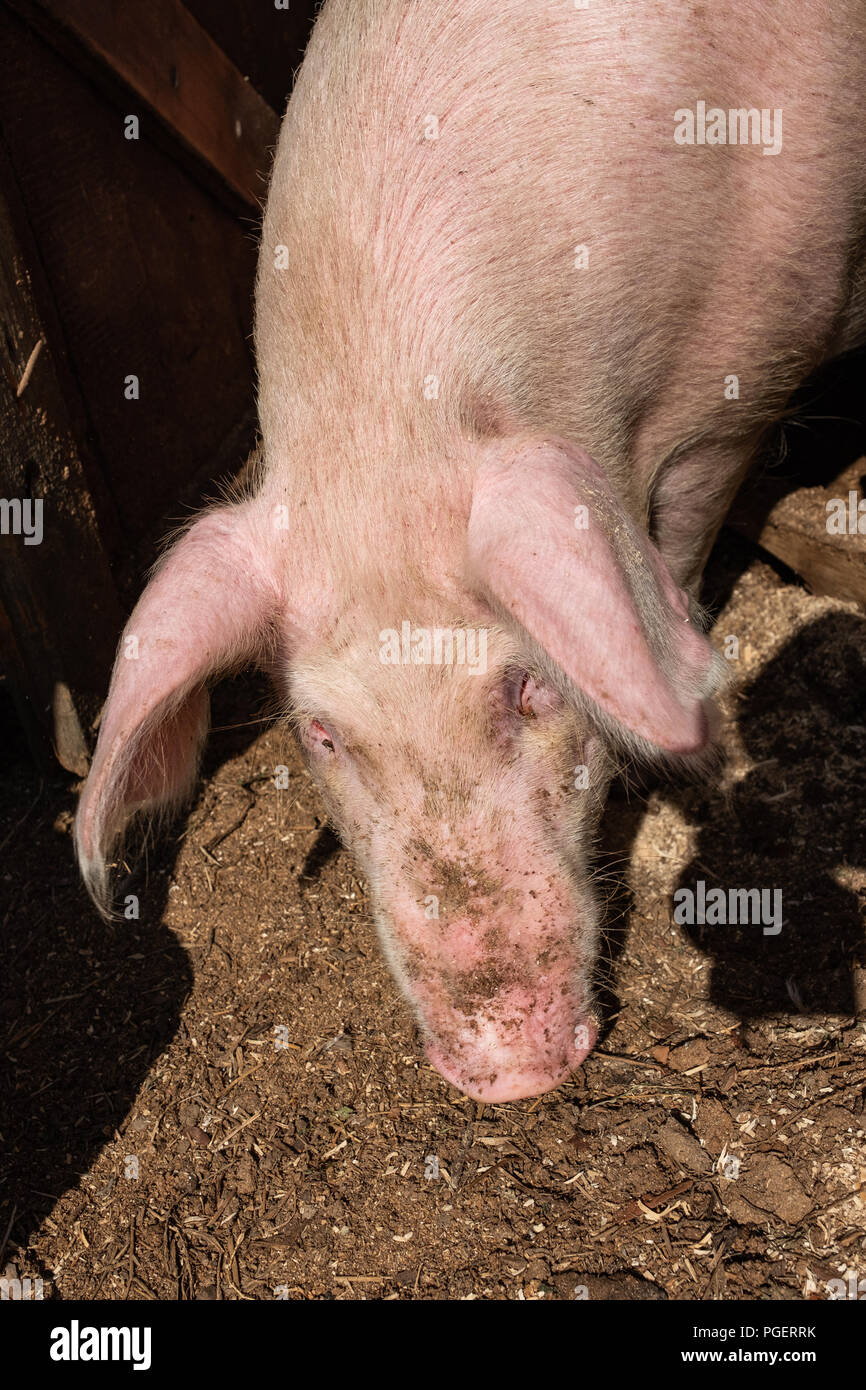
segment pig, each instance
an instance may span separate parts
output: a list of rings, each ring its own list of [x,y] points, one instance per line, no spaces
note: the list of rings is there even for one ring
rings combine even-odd
[[[110,911],[110,865],[132,816],[176,808],[192,790],[208,720],[208,682],[250,663],[269,672],[332,821],[364,872],[383,952],[416,1017],[429,1060],[447,1081],[483,1103],[540,1095],[565,1081],[593,1049],[599,1026],[593,994],[600,910],[592,875],[592,848],[611,776],[631,760],[698,763],[713,745],[725,664],[712,648],[697,598],[703,567],[729,504],[763,441],[810,370],[866,338],[863,250],[866,227],[866,13],[860,0],[799,6],[788,0],[593,0],[586,6],[549,0],[325,0],[282,124],[263,223],[256,293],[261,462],[240,494],[203,512],[159,563],[124,632],[76,825],[78,862],[96,904]]]

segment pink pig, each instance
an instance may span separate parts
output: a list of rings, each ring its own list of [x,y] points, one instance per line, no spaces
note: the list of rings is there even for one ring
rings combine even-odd
[[[866,222],[866,13],[860,0],[802,7],[785,0],[725,0],[714,4],[481,0],[327,0],[282,125],[264,223],[256,293],[262,465],[245,499],[202,515],[163,561],[129,618],[75,830],[83,876],[104,912],[110,905],[107,864],[132,813],[179,803],[192,788],[208,723],[207,681],[253,661],[272,671],[330,815],[365,872],[385,954],[417,1017],[432,1064],[465,1093],[488,1102],[539,1094],[564,1081],[595,1044],[592,989],[599,911],[591,879],[591,843],[614,767],[626,757],[694,757],[708,746],[723,664],[703,634],[693,596],[714,537],[762,436],[812,367],[866,337]]]

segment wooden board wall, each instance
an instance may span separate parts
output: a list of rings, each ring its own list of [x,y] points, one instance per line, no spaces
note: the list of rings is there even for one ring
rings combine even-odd
[[[83,772],[123,615],[133,604],[163,534],[241,465],[255,437],[252,302],[258,223],[256,209],[231,196],[178,133],[110,66],[52,33],[48,0],[0,0],[0,202],[7,301],[0,309],[5,344],[2,410],[6,458],[0,466],[0,495],[46,497],[46,523],[59,529],[36,550],[14,537],[2,537],[4,575],[0,593],[0,662],[15,691],[32,743],[53,750],[68,769]],[[142,37],[141,51],[172,70],[162,20],[176,19],[191,63],[203,52],[215,77],[213,101],[228,78],[240,100],[264,118],[261,167],[266,169],[276,123],[265,103],[283,109],[316,6],[295,3],[289,12],[254,0],[215,0],[183,7],[178,0],[161,0],[153,34]],[[44,342],[22,403],[16,396],[33,338]],[[139,117],[139,139],[123,138],[126,116]],[[190,76],[207,97],[208,64]],[[243,77],[249,78],[265,99],[242,92]],[[127,380],[138,377],[139,399],[128,399]],[[194,32],[198,21],[210,37],[199,45]]]
[[[272,0],[186,0],[187,8],[278,115],[282,115],[291,90],[294,71],[300,64],[318,6],[315,0],[292,0],[288,9],[277,9]]]
[[[253,367],[250,348],[251,293],[255,264],[255,227],[241,225],[151,143],[144,117],[139,141],[124,140],[122,116],[22,22],[0,8],[0,46],[8,65],[0,91],[0,128],[61,326],[70,367],[85,401],[93,448],[117,521],[106,537],[111,561],[116,561],[169,510],[184,484],[215,460],[227,435],[253,403]],[[140,399],[126,400],[124,382],[130,374],[140,378]]]

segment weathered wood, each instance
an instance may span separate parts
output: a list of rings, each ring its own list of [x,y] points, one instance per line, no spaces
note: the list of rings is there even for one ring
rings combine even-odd
[[[117,523],[99,521],[108,558],[126,600],[132,603],[154,554],[140,551],[140,542],[189,515],[182,498],[192,480],[214,473],[225,441],[255,403],[251,336],[256,247],[247,229],[150,140],[146,122],[139,141],[124,140],[122,116],[25,23],[0,5],[0,48],[7,65],[0,88],[0,124],[35,245],[32,259],[43,266],[48,291],[39,308],[55,309],[60,327],[48,335],[52,344],[61,343],[85,407],[75,413],[73,432],[97,463],[88,484],[95,500],[101,483],[108,495]],[[139,399],[128,399],[124,382],[132,375],[139,379]]]
[[[0,542],[0,638],[3,666],[10,673],[13,692],[31,746],[37,754],[52,746],[62,767],[81,775],[88,767],[88,732],[99,707],[123,615],[101,543],[91,496],[60,378],[62,371],[36,300],[31,276],[32,252],[26,259],[18,239],[27,233],[11,172],[0,148],[0,439],[0,496],[3,502]],[[31,540],[37,540],[35,501],[41,501],[41,539],[30,545],[21,527],[23,503],[30,502]],[[76,621],[69,619],[73,603]]]
[[[240,71],[278,114],[283,113],[320,5],[320,0],[286,0],[285,7],[278,8],[274,0],[185,0],[186,6]]]
[[[866,515],[862,515],[863,532],[852,529],[851,522],[857,527],[856,512],[849,506],[849,493],[854,495],[854,510],[859,500],[866,498],[864,483],[866,459],[861,459],[826,486],[801,488],[779,497],[779,485],[768,482],[749,487],[739,496],[727,520],[728,526],[753,541],[797,573],[814,593],[854,601],[866,610]],[[841,535],[828,530],[828,506],[832,502],[831,513],[837,513],[843,503],[848,527]]]
[[[271,155],[279,127],[277,115],[179,0],[149,0],[145,7],[108,0],[7,0],[40,34],[97,80],[102,69],[134,93],[194,156],[202,161],[246,205],[258,210],[264,196]]]

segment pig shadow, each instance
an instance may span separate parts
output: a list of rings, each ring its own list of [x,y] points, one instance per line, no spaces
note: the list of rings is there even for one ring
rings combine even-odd
[[[765,934],[762,924],[684,924],[687,935],[712,961],[710,999],[744,1018],[782,1012],[851,1016],[854,1012],[853,965],[864,956],[863,893],[845,883],[846,872],[862,868],[866,854],[866,800],[862,756],[866,741],[866,618],[839,611],[811,622],[788,641],[745,688],[737,717],[740,736],[753,767],[726,792],[688,787],[672,794],[688,818],[700,826],[696,850],[678,885],[696,892],[699,879],[707,887],[781,890],[782,924],[779,934]]]
[[[646,797],[649,784],[644,777],[635,785],[633,780],[618,776],[611,785],[601,824],[592,867],[593,883],[601,903],[600,941],[598,958],[593,975],[596,1007],[600,1018],[598,1045],[602,1045],[613,1027],[621,1009],[621,1002],[615,984],[620,958],[625,948],[630,918],[634,903],[634,894],[628,882],[628,868],[635,840],[646,811]]]
[[[184,820],[180,816],[121,887],[116,901],[122,906],[124,893],[138,894],[140,919],[103,923],[82,889],[74,861],[69,826],[77,801],[73,782],[62,774],[41,779],[25,754],[8,699],[0,702],[4,746],[12,751],[0,795],[0,844],[5,840],[0,881],[0,1135],[0,1269],[34,1238],[57,1200],[71,1188],[78,1188],[83,1215],[100,1202],[86,1178],[102,1146],[124,1123],[136,1098],[147,1090],[150,1067],[174,1038],[193,979],[193,959],[162,922]],[[219,730],[209,740],[200,783],[203,787],[223,762],[242,753],[262,727],[248,722],[262,699],[262,679],[247,675],[214,691],[213,722]],[[59,1297],[50,1271],[26,1254],[24,1273],[44,1277],[46,1297]]]
[[[327,864],[344,849],[342,844],[335,832],[326,822],[319,831],[315,841],[307,853],[300,874],[301,885],[307,880],[318,880]]]
[[[742,708],[742,733],[750,752],[768,742],[779,746],[778,762],[749,774],[727,801],[690,786],[676,788],[661,774],[648,770],[612,784],[595,862],[605,908],[596,989],[604,1020],[602,1038],[612,1027],[621,1004],[613,986],[633,904],[625,873],[651,791],[675,802],[703,827],[691,887],[704,874],[697,861],[721,875],[725,886],[782,887],[786,919],[791,917],[798,892],[797,917],[775,938],[749,939],[760,957],[774,963],[768,997],[787,1010],[796,1007],[792,995],[805,1000],[800,975],[823,959],[828,975],[805,990],[815,1007],[850,1012],[851,979],[845,953],[862,941],[862,929],[855,922],[856,897],[831,877],[835,867],[866,842],[864,813],[854,797],[843,847],[820,850],[809,841],[807,857],[815,869],[804,880],[802,855],[793,852],[784,810],[790,799],[781,783],[787,761],[800,782],[808,830],[822,845],[821,829],[833,821],[835,762],[824,766],[815,758],[822,734],[829,748],[840,741],[840,729],[830,727],[834,699],[847,707],[858,700],[857,674],[834,666],[832,646],[837,637],[842,650],[861,642],[859,619],[838,615],[811,625],[783,649],[746,692]],[[866,408],[863,391],[866,351],[864,347],[821,367],[792,398],[783,421],[767,439],[753,472],[741,489],[736,505],[748,511],[758,532],[775,501],[801,487],[827,485],[866,453]],[[758,556],[788,583],[801,584],[796,573],[741,534],[723,526],[704,574],[701,598],[712,616],[724,609],[738,580]],[[730,938],[714,972],[714,997],[727,1005],[754,997],[757,981],[747,977],[754,959]],[[824,703],[792,709],[790,701],[808,672],[826,694]],[[783,720],[788,710],[793,715],[785,734],[768,735],[774,709]],[[826,928],[826,950],[816,949],[803,909],[809,909],[818,934]],[[778,697],[762,721],[759,713],[764,691],[774,688]],[[862,761],[848,748],[853,783]],[[778,802],[760,800],[778,792],[785,798]],[[843,737],[857,739],[848,725]]]

